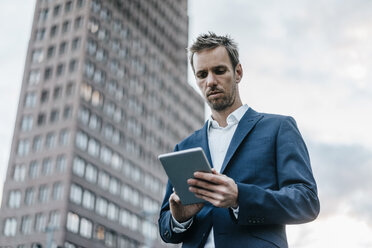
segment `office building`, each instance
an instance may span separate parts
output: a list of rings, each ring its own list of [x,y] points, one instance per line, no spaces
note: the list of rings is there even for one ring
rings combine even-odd
[[[187,82],[187,59],[186,52],[188,33],[187,0],[37,0],[26,60],[15,126],[0,215],[0,246],[17,248],[34,247],[82,247],[163,247],[157,228],[157,217],[167,179],[157,159],[158,154],[172,151],[175,144],[202,125],[204,104],[201,98]]]

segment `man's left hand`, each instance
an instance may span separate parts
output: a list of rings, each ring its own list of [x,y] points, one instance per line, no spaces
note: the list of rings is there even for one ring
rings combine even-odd
[[[231,207],[235,208],[238,207],[238,189],[237,185],[233,179],[223,174],[218,173],[215,169],[212,169],[212,173],[202,172],[194,172],[194,178],[190,179],[186,182],[190,185],[189,190],[194,193],[197,197],[205,200],[217,207],[227,208]]]

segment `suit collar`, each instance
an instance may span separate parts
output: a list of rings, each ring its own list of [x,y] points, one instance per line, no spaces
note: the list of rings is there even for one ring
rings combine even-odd
[[[249,108],[246,112],[241,119],[233,136],[228,149],[223,163],[221,169],[221,173],[223,173],[226,167],[239,146],[255,125],[263,116],[251,108]],[[208,147],[208,151],[209,153],[209,149]]]

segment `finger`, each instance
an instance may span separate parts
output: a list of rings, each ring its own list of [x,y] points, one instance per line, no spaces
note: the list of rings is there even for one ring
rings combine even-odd
[[[215,184],[226,184],[226,179],[227,181],[228,177],[222,174],[202,173],[204,172],[196,172],[195,171],[194,176],[196,179],[200,179],[206,181],[208,181]]]
[[[190,186],[201,188],[211,191],[216,191],[218,185],[214,184],[215,183],[210,183],[206,181],[194,179],[190,179],[187,181]]]
[[[197,196],[203,196],[216,200],[220,200],[221,202],[224,198],[223,195],[220,194],[215,192],[203,189],[192,187],[190,187],[189,190],[195,194]]]
[[[208,196],[196,194],[196,198],[197,197],[204,200],[209,202],[213,205],[217,207],[224,207],[224,205],[223,201],[219,200],[216,199]]]
[[[181,202],[179,197],[175,192],[173,193],[172,193],[170,197],[170,201],[172,201],[174,203],[179,204]]]
[[[212,168],[211,172],[212,170],[212,174],[218,175],[219,173],[214,169],[216,168]]]

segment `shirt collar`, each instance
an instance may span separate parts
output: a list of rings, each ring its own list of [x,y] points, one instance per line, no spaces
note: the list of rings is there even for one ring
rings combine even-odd
[[[228,126],[239,123],[239,122],[245,113],[249,108],[250,107],[246,104],[244,104],[230,114],[228,116],[226,120],[227,120],[227,122]],[[213,128],[221,128],[218,123],[218,122],[213,119],[211,114],[208,120],[208,129],[212,127]]]

